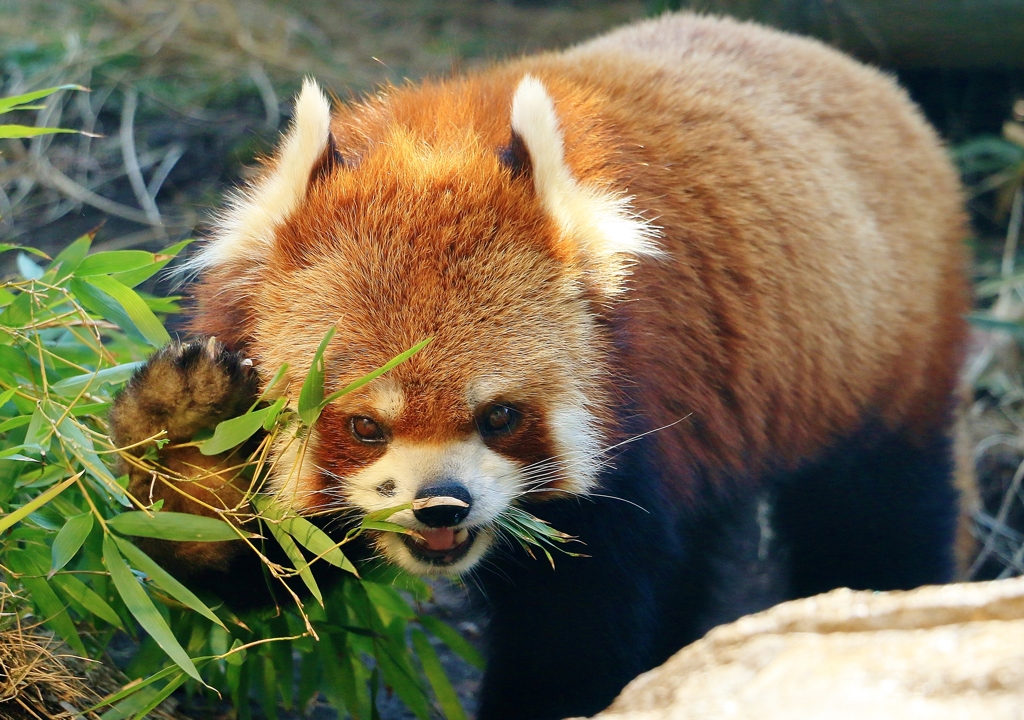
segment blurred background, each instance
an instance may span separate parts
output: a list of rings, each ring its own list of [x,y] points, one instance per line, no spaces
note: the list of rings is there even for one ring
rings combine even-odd
[[[730,14],[816,37],[896,75],[944,137],[963,174],[972,221],[977,305],[967,382],[972,447],[981,483],[974,528],[980,550],[971,577],[991,578],[1024,573],[1024,376],[1019,344],[1024,340],[1024,270],[1018,263],[1024,191],[1024,0],[727,0],[685,1],[481,0],[0,0],[0,97],[70,82],[90,88],[90,92],[66,92],[48,99],[43,110],[5,116],[5,122],[79,129],[88,133],[0,141],[0,242],[34,246],[52,254],[81,234],[99,227],[94,249],[159,248],[202,233],[204,223],[232,186],[245,179],[257,156],[271,150],[291,111],[291,100],[304,75],[313,75],[342,101],[355,100],[378,85],[455,72],[525,52],[565,47],[631,20],[680,9]],[[446,662],[468,707],[478,676],[448,658]],[[438,610],[472,637],[476,627],[453,604]],[[0,274],[14,272],[14,252],[1,256]]]

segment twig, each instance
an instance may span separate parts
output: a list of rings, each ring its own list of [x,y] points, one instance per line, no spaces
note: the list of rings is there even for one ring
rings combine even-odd
[[[39,158],[35,164],[35,177],[39,182],[52,188],[73,199],[96,208],[106,213],[113,215],[138,223],[148,225],[155,225],[146,213],[105,198],[78,184],[55,168],[44,158]]]
[[[150,194],[144,181],[136,152],[134,138],[134,116],[137,105],[138,91],[133,87],[126,92],[122,110],[120,132],[121,148],[124,165],[133,190],[150,224],[156,226],[163,226],[162,220],[154,199]]]

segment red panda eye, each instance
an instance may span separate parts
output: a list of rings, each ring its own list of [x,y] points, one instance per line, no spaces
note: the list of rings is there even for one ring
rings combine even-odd
[[[360,441],[370,443],[380,443],[385,441],[384,432],[378,423],[369,417],[361,416],[356,416],[351,419],[350,424],[353,435]]]
[[[521,420],[522,414],[512,406],[496,404],[485,409],[478,422],[481,433],[485,435],[491,435],[508,434],[515,430]]]

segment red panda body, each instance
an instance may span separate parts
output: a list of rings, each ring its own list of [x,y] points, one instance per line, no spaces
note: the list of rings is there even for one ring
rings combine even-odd
[[[387,90],[335,112],[311,83],[298,101],[294,126],[262,178],[237,198],[191,266],[200,271],[194,329],[251,358],[264,381],[284,362],[297,388],[327,328],[338,329],[325,357],[329,389],[343,386],[431,335],[429,347],[379,380],[329,406],[314,429],[306,459],[280,447],[274,490],[302,511],[373,510],[424,497],[456,497],[465,511],[398,518],[427,538],[421,547],[383,532],[375,548],[389,560],[420,574],[473,574],[492,612],[489,665],[481,700],[480,718],[552,718],[600,711],[630,679],[718,623],[784,599],[841,586],[889,589],[949,580],[957,509],[952,448],[954,396],[965,334],[964,221],[957,179],[934,133],[890,79],[812,41],[725,20],[675,14],[622,29],[568,51],[524,58],[461,77]],[[493,520],[515,503],[585,542],[586,558],[557,557],[554,570],[503,545]]]

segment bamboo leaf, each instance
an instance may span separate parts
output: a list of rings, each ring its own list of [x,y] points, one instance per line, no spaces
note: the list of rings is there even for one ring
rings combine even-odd
[[[110,605],[94,591],[83,582],[74,576],[65,574],[58,574],[51,579],[51,583],[59,589],[70,598],[76,601],[88,611],[115,627],[123,628],[123,624],[120,618]]]
[[[98,703],[83,711],[81,715],[87,717],[89,713],[93,713],[97,710],[115,703],[137,693],[144,688],[167,677],[180,672],[176,665],[172,665],[164,668],[150,677],[140,680],[135,680],[131,681],[115,693],[105,697]]]
[[[188,679],[186,675],[182,673],[172,679],[161,689],[152,695],[143,706],[137,710],[133,716],[133,720],[141,720],[145,717],[172,694],[176,690]]]
[[[37,563],[29,553],[9,552],[5,555],[4,562],[11,571],[22,576],[19,581],[39,611],[38,618],[43,621],[77,653],[84,656],[87,652],[64,604],[57,596],[47,581],[37,576],[45,571],[45,560]]]
[[[279,524],[272,521],[266,521],[266,525],[286,555],[301,579],[322,607],[324,604],[322,594],[302,553],[289,534],[282,529]]]
[[[323,389],[325,374],[325,363],[323,355],[329,343],[336,333],[336,328],[332,326],[324,336],[315,354],[309,371],[303,383],[298,400],[298,413],[302,421],[308,426],[313,425],[321,412],[324,398]]]
[[[114,585],[129,611],[146,631],[178,666],[196,680],[204,684],[194,664],[175,637],[143,588],[132,573],[118,549],[112,535],[105,535],[103,541],[103,559]]]
[[[286,402],[285,398],[280,398],[272,405],[262,409],[222,421],[215,428],[214,435],[200,445],[200,453],[208,456],[220,454],[245,442],[256,433],[273,422],[284,407]]]
[[[94,519],[91,511],[81,514],[70,517],[58,533],[54,540],[51,551],[52,558],[50,575],[61,569],[76,555],[94,526]]]
[[[170,342],[170,336],[160,322],[142,299],[135,291],[111,277],[103,275],[97,275],[86,279],[78,284],[90,286],[100,291],[116,302],[129,319],[129,326],[135,327],[149,343],[156,347],[160,347]],[[121,326],[127,331],[128,327]]]
[[[216,542],[238,540],[240,536],[238,531],[228,522],[216,518],[186,513],[163,511],[151,515],[140,511],[132,511],[119,514],[107,521],[107,525],[120,534],[178,541]]]
[[[426,634],[419,630],[413,629],[411,635],[413,647],[419,659],[424,672],[431,686],[445,716],[449,720],[466,720],[466,716],[458,697],[447,676],[436,652],[430,643]]]
[[[481,653],[459,633],[448,624],[437,618],[429,615],[420,615],[419,620],[420,624],[428,631],[443,642],[454,652],[475,668],[483,670],[485,666],[485,660]]]
[[[115,542],[121,552],[133,566],[146,574],[156,586],[178,601],[224,628],[223,623],[207,605],[153,560],[143,551],[129,541],[122,538],[114,537]]]
[[[135,372],[139,368],[145,365],[145,361],[135,361],[88,373],[66,378],[52,385],[51,389],[59,394],[69,397],[77,396],[83,390],[89,387],[96,388],[105,383],[116,385],[127,381]]]
[[[15,124],[8,124],[4,125],[0,125],[0,139],[26,138],[44,135],[70,133],[76,133],[80,131],[71,129],[47,127],[30,126]]]
[[[0,534],[4,531],[50,501],[74,483],[82,474],[81,472],[56,485],[37,496],[16,510],[0,518]]]
[[[53,260],[50,265],[51,270],[57,269],[57,278],[62,279],[71,274],[80,264],[86,256],[93,240],[93,235],[87,233],[74,241],[61,251]]]
[[[369,373],[330,395],[321,402],[317,415],[328,404],[338,398],[359,388],[404,362],[425,348],[434,339],[431,337],[418,343],[408,350],[400,354],[377,369]]]
[[[74,274],[78,277],[83,277],[133,271],[145,267],[156,262],[155,256],[149,252],[138,250],[121,250],[117,251],[106,251],[95,253],[84,258],[78,266]]]
[[[269,521],[276,522],[281,529],[293,537],[305,548],[335,566],[358,576],[356,568],[330,536],[303,517],[288,511],[278,502],[266,495],[257,495],[252,498],[253,505]]]
[[[968,321],[975,326],[985,330],[1005,332],[1017,338],[1024,339],[1024,324],[1017,322],[1001,320],[977,313],[972,313],[967,316]]]
[[[87,91],[87,88],[76,84],[63,84],[65,85],[56,86],[4,98],[0,99],[0,114],[10,112],[20,106],[32,103],[37,100],[41,99],[62,90],[74,90]]]
[[[383,521],[364,519],[359,526],[363,529],[392,532],[407,535],[412,534],[416,532],[400,524]]]

